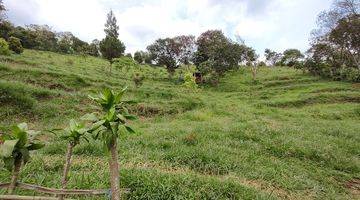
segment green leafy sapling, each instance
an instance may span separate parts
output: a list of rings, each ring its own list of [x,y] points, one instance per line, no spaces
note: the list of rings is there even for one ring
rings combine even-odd
[[[81,139],[85,140],[88,142],[89,141],[86,136],[86,134],[88,130],[83,123],[78,122],[73,119],[71,119],[69,123],[69,126],[64,130],[66,135],[62,135],[61,138],[66,140],[68,141],[68,145],[66,154],[66,158],[64,167],[63,171],[63,175],[61,183],[62,185],[62,189],[65,189],[67,185],[68,179],[68,175],[71,165],[71,160],[72,156],[73,148],[80,143]],[[60,195],[59,200],[63,199],[63,195]]]
[[[45,145],[40,142],[37,138],[40,132],[28,129],[27,123],[22,123],[13,127],[11,134],[5,134],[0,136],[0,158],[4,163],[6,169],[12,172],[12,176],[10,184],[8,188],[8,193],[13,194],[22,164],[25,165],[29,161],[30,157],[30,151],[41,149]]]
[[[197,82],[196,84],[196,79],[191,72],[187,72],[184,77],[184,81],[183,86],[190,89],[196,90],[198,87]]]
[[[93,100],[102,108],[102,112],[92,114],[91,120],[92,122],[92,127],[90,131],[93,135],[94,139],[102,140],[107,150],[110,152],[109,164],[110,172],[110,180],[111,188],[112,200],[120,200],[119,169],[118,159],[117,144],[117,140],[121,133],[126,132],[135,133],[133,129],[127,125],[127,121],[136,119],[136,117],[129,114],[127,107],[131,101],[123,101],[122,99],[125,92],[127,88],[126,87],[118,93],[114,93],[111,89],[107,88],[95,96],[88,96]]]

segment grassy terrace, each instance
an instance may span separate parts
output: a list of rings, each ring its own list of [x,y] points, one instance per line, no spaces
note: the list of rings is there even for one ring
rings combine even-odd
[[[119,142],[121,186],[132,190],[124,199],[356,199],[360,198],[359,186],[360,176],[360,85],[319,79],[288,68],[265,68],[259,70],[257,83],[251,80],[251,73],[245,69],[228,74],[216,88],[203,88],[198,91],[191,91],[167,79],[166,73],[163,69],[137,65],[129,60],[121,59],[117,65],[123,68],[114,67],[112,76],[107,73],[107,62],[99,58],[63,55],[47,52],[27,50],[23,54],[0,58],[0,132],[6,132],[11,124],[25,121],[37,130],[66,127],[69,119],[78,117],[93,110],[92,103],[86,95],[107,85],[117,90],[129,84],[128,98],[136,100],[140,103],[132,108],[132,112],[141,117],[131,125],[137,130],[137,135],[124,135]],[[74,188],[109,188],[107,159],[100,143],[92,141],[76,146],[69,187]],[[39,184],[45,186],[60,187],[60,178],[63,166],[66,143],[62,142],[55,136],[49,134],[42,137],[47,144],[20,173],[22,182]],[[132,79],[133,72],[141,71],[147,78],[141,88],[135,88]],[[10,181],[10,172],[0,169],[0,182]],[[17,194],[33,194],[30,192],[18,191]]]

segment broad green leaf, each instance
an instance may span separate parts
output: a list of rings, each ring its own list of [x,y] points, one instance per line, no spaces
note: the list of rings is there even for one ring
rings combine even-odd
[[[98,119],[95,113],[89,113],[91,114],[87,114],[81,117],[82,120],[89,121],[97,121]]]
[[[29,151],[33,150],[37,150],[43,148],[45,145],[41,143],[34,143],[30,144],[27,148]]]
[[[125,125],[126,130],[130,133],[135,134],[136,132],[130,127]]]
[[[69,123],[70,130],[76,130],[78,125],[76,121],[73,119],[71,119]]]
[[[17,139],[13,140],[8,140],[4,141],[4,143],[0,145],[0,157],[5,157],[3,158],[9,157],[11,156],[14,149],[16,145],[19,140]]]
[[[20,140],[18,141],[16,146],[20,148],[24,146],[27,143],[28,139],[27,133],[24,128],[25,128],[28,126],[24,123],[18,125],[14,127],[13,128],[13,133],[16,139]]]
[[[101,120],[99,121],[98,121],[92,124],[90,131],[89,129],[90,132],[95,130],[99,128],[101,126],[107,121],[105,120]]]
[[[118,132],[118,122],[111,122],[110,125],[112,133],[112,134],[116,134],[117,136]]]
[[[128,120],[137,120],[138,118],[134,115],[124,115],[124,117]]]
[[[123,123],[126,122],[126,116],[125,118],[122,114],[118,113],[120,114],[117,114],[117,116]]]
[[[16,126],[23,131],[24,131],[28,130],[28,126],[27,123],[21,123]]]
[[[123,88],[122,91],[121,91],[117,94],[115,98],[115,102],[116,104],[120,103],[121,100],[123,95],[127,89],[127,86]]]

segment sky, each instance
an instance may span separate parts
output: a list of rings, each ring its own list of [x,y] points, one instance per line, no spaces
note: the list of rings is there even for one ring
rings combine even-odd
[[[145,50],[147,45],[159,38],[170,37],[181,35],[193,35],[198,36],[207,30],[214,29],[221,29],[226,36],[234,40],[239,36],[244,40],[246,45],[253,47],[261,56],[266,48],[281,52],[288,48],[295,48],[305,51],[309,46],[310,31],[315,28],[317,15],[331,6],[332,0],[126,0],[8,0],[4,0],[8,19],[17,25],[34,24],[46,24],[50,26],[56,31],[69,31],[81,39],[90,42],[94,39],[102,39],[105,35],[103,31],[107,13],[112,9],[118,21],[120,38],[126,44],[126,52],[133,53],[138,50]]]

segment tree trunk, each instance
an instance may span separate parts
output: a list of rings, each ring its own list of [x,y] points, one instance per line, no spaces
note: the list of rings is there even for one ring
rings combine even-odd
[[[117,143],[116,138],[112,145],[110,148],[110,154],[111,154],[109,158],[110,176],[111,190],[111,200],[120,200],[120,188],[119,171],[118,156],[117,147]]]
[[[10,185],[9,186],[8,190],[8,194],[13,194],[14,190],[15,190],[16,184],[19,174],[21,166],[22,160],[21,158],[16,158],[15,160],[13,172]]]
[[[71,165],[72,152],[74,145],[74,144],[70,142],[68,145],[66,156],[66,159],[64,167],[62,180],[61,183],[62,185],[62,189],[65,189],[67,185],[68,177],[69,170]],[[65,195],[59,195],[59,200],[63,200],[64,196]]]

